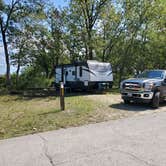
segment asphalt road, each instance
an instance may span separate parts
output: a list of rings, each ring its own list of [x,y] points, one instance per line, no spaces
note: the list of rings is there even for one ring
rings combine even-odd
[[[89,125],[81,127],[72,128],[49,132],[26,136],[0,141],[0,166],[166,166],[166,112],[157,112],[159,113],[154,113],[130,118]]]

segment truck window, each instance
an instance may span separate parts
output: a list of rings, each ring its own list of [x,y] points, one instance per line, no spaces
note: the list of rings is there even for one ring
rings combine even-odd
[[[155,71],[145,71],[136,77],[141,78],[155,78],[158,79],[156,78],[161,79],[165,76],[164,75],[163,71],[161,71],[155,70],[157,71],[153,70]]]

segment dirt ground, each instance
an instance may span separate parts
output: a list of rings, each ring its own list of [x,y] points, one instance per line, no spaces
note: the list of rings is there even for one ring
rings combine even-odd
[[[149,104],[137,103],[132,103],[128,105],[124,104],[122,99],[121,98],[120,94],[103,94],[99,95],[87,95],[86,98],[88,98],[91,100],[92,100],[98,104],[99,104],[98,113],[98,115],[103,116],[105,120],[117,119],[125,117],[142,115],[147,114],[156,113],[166,111],[166,101],[163,103],[161,103],[159,108],[157,109],[153,109]],[[102,115],[101,113],[102,111]]]

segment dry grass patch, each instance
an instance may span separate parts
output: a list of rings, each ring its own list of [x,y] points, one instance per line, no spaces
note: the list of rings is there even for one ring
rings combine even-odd
[[[119,94],[112,94],[107,94],[90,95],[78,96],[69,96],[65,98],[66,107],[66,111],[60,111],[59,106],[59,97],[34,98],[26,98],[18,96],[0,96],[0,139],[3,139],[11,137],[40,132],[62,128],[66,128],[72,126],[77,126],[86,124],[91,123],[95,123],[109,120],[113,120],[131,116],[143,115],[149,113],[155,113],[159,111],[166,111],[165,105],[162,105],[159,109],[155,110],[150,107],[146,105],[124,105]]]
[[[59,98],[55,97],[39,98],[25,98],[17,96],[0,96],[0,137],[1,139],[27,134],[56,129],[61,128],[65,128],[71,126],[77,126],[88,122],[89,114],[95,110],[95,107],[92,101],[90,101],[82,97],[77,96],[75,97],[66,97],[66,111],[59,111]]]

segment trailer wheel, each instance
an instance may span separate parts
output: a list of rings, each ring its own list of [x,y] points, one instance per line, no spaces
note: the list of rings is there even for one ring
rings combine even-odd
[[[160,99],[160,92],[156,92],[153,97],[152,102],[151,104],[153,108],[158,108],[159,107]]]
[[[109,83],[109,89],[112,89],[112,85],[113,87],[112,83]]]
[[[87,87],[83,87],[82,90],[82,92],[87,92]]]
[[[124,104],[130,104],[130,100],[124,99]]]

